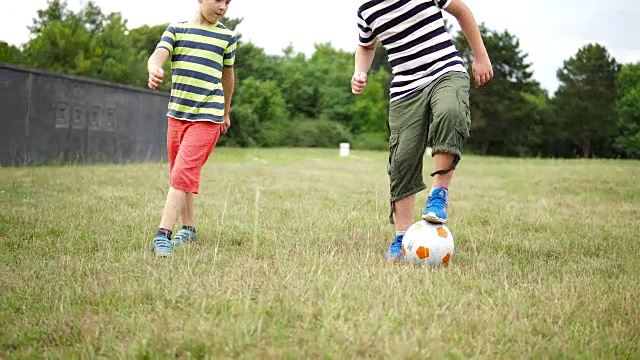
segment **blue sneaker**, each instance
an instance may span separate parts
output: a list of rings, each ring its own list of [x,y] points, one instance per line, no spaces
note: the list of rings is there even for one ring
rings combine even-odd
[[[437,223],[442,224],[446,223],[447,219],[447,203],[448,205],[447,197],[448,193],[447,189],[443,188],[435,188],[432,192],[428,198],[426,203],[426,207],[424,213],[423,211],[422,219],[431,223]]]
[[[162,257],[167,257],[171,255],[173,250],[173,244],[171,239],[166,236],[162,236],[158,235],[153,240],[153,249],[155,256]]]
[[[404,260],[405,255],[403,247],[402,242],[404,235],[396,235],[395,239],[390,245],[389,249],[386,253],[384,257],[386,261],[400,260]]]
[[[188,229],[184,229],[183,227],[173,238],[173,242],[175,246],[185,245],[195,243],[198,239],[195,233]]]

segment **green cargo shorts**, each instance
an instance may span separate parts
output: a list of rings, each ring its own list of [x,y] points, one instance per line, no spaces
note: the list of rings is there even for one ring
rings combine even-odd
[[[423,159],[427,147],[432,147],[433,154],[440,153],[452,153],[459,159],[462,155],[463,142],[469,137],[470,123],[469,97],[470,79],[466,73],[456,72],[449,72],[422,90],[405,98],[391,102],[389,113],[389,124],[390,130],[388,171],[390,182],[391,204],[393,210],[393,202],[427,189],[423,179]]]

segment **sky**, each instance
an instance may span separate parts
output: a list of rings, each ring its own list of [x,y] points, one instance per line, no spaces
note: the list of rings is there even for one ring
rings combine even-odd
[[[596,42],[606,47],[611,55],[620,63],[640,62],[640,0],[463,0],[472,11],[477,21],[496,31],[508,31],[519,39],[521,49],[528,54],[527,60],[532,64],[533,76],[551,95],[558,87],[557,70],[584,45]],[[357,31],[355,15],[359,0],[282,0],[276,1],[254,0],[232,0],[226,17],[244,19],[237,29],[242,35],[244,41],[249,41],[262,48],[269,54],[282,54],[282,50],[291,43],[296,51],[312,55],[315,43],[330,43],[336,48],[353,52],[357,41]],[[146,24],[151,25],[192,19],[197,9],[197,0],[93,0],[105,13],[121,12],[131,28]],[[19,46],[29,40],[29,26],[38,9],[46,8],[47,0],[23,0],[14,2],[9,7],[5,7],[0,18],[0,40]],[[79,9],[83,0],[67,0],[73,10]],[[454,18],[446,14],[447,19],[458,28]]]

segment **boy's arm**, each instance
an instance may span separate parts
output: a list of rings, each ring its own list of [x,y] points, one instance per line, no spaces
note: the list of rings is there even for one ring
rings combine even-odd
[[[352,93],[356,95],[362,94],[367,80],[367,73],[370,69],[375,56],[376,48],[376,42],[375,42],[367,46],[358,45],[355,54],[355,72],[352,78]]]
[[[164,75],[163,67],[170,54],[169,50],[165,48],[159,47],[153,53],[148,60],[147,64],[148,74],[149,72],[148,87],[153,90],[154,90],[162,83]]]
[[[224,115],[223,132],[227,133],[227,131],[230,126],[230,116],[231,102],[234,90],[235,84],[234,71],[233,67],[224,67],[222,73],[222,83],[224,95]]]
[[[375,55],[376,45],[376,41],[373,44],[366,46],[359,45],[356,50],[355,57],[355,73],[367,73],[370,69]]]
[[[481,36],[477,23],[470,9],[464,4],[462,0],[451,0],[449,4],[444,10],[456,18],[466,39],[468,41],[472,51],[474,59],[473,70],[476,86],[481,86],[491,79],[493,76],[492,66]]]

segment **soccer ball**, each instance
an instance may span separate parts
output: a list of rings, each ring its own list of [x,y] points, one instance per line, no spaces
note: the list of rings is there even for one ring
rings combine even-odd
[[[402,245],[402,250],[406,260],[416,262],[420,264],[428,264],[434,266],[444,265],[448,263],[453,255],[454,251],[454,242],[453,235],[445,225],[441,224],[435,224],[422,220],[413,224],[406,232],[403,238]]]

